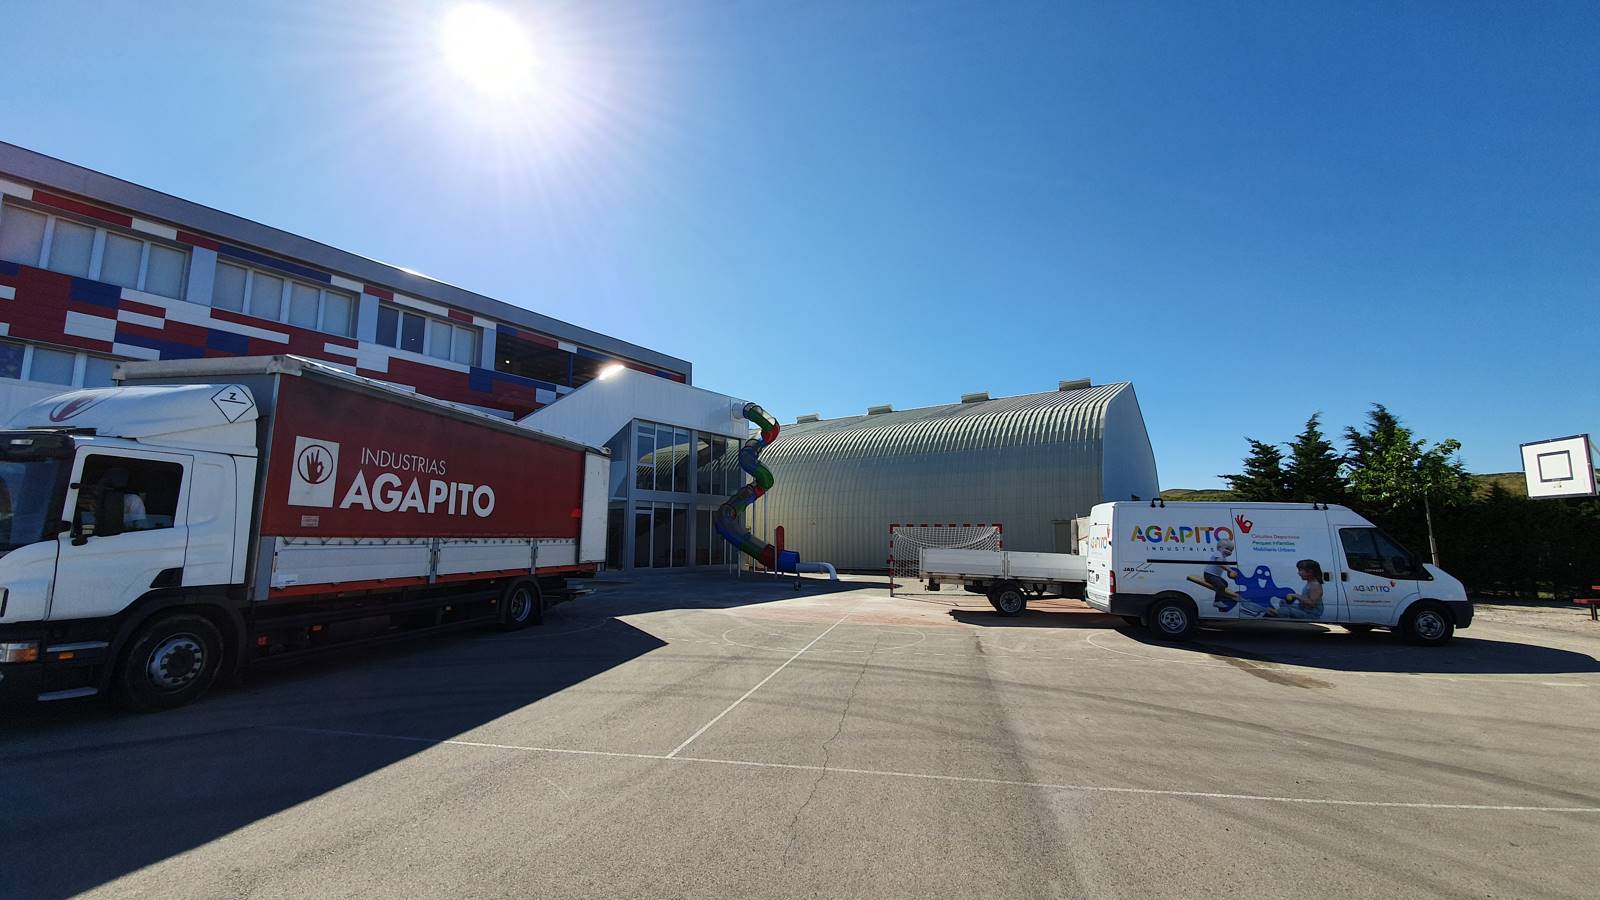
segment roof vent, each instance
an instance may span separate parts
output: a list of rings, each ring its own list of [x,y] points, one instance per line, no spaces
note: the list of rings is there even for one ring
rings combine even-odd
[[[869,406],[867,410],[867,415],[872,416],[893,412],[892,405],[885,404],[881,405]]]
[[[991,397],[986,390],[981,392],[977,392],[962,394],[959,401],[963,404],[974,403],[988,401]]]
[[[1069,380],[1061,380],[1058,386],[1058,390],[1062,392],[1081,390],[1093,386],[1090,378],[1080,378]]]
[[[820,415],[815,413],[799,415],[796,419],[795,424],[804,424],[816,422],[820,420]]]

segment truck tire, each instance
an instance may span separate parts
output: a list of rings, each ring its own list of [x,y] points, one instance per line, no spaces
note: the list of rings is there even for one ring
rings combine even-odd
[[[1400,621],[1399,635],[1408,643],[1421,646],[1439,646],[1451,640],[1455,627],[1454,617],[1445,605],[1432,601],[1420,601],[1410,606]]]
[[[530,578],[523,578],[514,581],[507,585],[501,601],[501,614],[497,627],[503,631],[517,631],[534,624],[543,624],[544,606],[542,594],[536,581]]]
[[[1026,595],[1021,588],[1015,585],[1004,585],[995,589],[990,595],[991,603],[1000,615],[1008,617],[1015,617],[1021,615],[1025,611],[1027,603]]]
[[[1193,604],[1187,600],[1175,598],[1159,598],[1150,607],[1147,620],[1148,627],[1155,635],[1163,639],[1173,641],[1185,641],[1192,637],[1197,625],[1197,613]]]
[[[125,708],[145,712],[175,708],[192,702],[208,691],[222,669],[224,644],[220,632],[208,618],[192,613],[181,613],[153,619],[143,625],[132,635],[115,671],[113,685],[116,700]]]

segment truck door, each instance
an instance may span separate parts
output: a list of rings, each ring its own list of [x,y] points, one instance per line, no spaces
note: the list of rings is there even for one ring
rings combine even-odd
[[[1342,621],[1392,625],[1399,611],[1420,593],[1418,579],[1429,577],[1415,557],[1373,525],[1337,527],[1344,565],[1338,581],[1344,612]]]
[[[1236,508],[1232,510],[1238,564],[1230,574],[1232,591],[1237,595],[1239,618],[1299,619],[1333,621],[1336,614],[1330,586],[1335,560],[1324,512],[1314,509]]]
[[[50,611],[50,619],[83,618],[115,614],[154,587],[181,585],[187,542],[186,510],[191,456],[117,448],[90,448],[77,459],[67,496],[67,512],[73,528],[60,536],[55,584]]]

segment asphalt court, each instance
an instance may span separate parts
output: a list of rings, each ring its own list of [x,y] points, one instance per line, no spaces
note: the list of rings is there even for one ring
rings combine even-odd
[[[90,706],[15,717],[0,745],[18,802],[46,805],[58,835],[99,850],[70,859],[38,830],[8,836],[40,896],[74,893],[274,896],[316,891],[338,876],[366,895],[436,891],[553,896],[929,896],[1187,896],[1220,891],[1249,896],[1352,894],[1589,896],[1599,868],[1566,842],[1600,823],[1600,785],[1588,752],[1600,730],[1600,631],[1573,627],[1560,610],[1496,610],[1444,648],[1411,648],[1389,638],[1305,624],[1205,629],[1191,646],[1170,646],[1072,601],[1047,601],[1018,619],[999,618],[979,596],[948,593],[890,597],[881,579],[849,578],[842,584],[714,575],[640,578],[555,610],[545,626],[512,635],[472,634],[260,675],[177,713],[134,718]]]

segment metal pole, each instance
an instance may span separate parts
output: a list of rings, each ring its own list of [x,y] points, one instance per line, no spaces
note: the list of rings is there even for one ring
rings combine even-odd
[[[1433,565],[1437,567],[1441,565],[1438,549],[1434,532],[1433,521],[1431,517],[1431,507],[1427,493],[1425,491],[1424,496],[1425,517],[1427,525],[1430,553]]]

